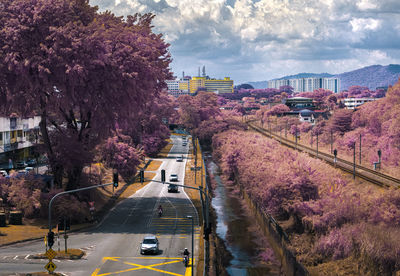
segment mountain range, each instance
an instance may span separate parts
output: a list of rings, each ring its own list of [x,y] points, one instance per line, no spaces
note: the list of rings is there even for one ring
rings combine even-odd
[[[351,86],[355,85],[368,87],[370,90],[374,90],[378,87],[386,87],[395,83],[399,80],[400,74],[400,65],[396,64],[391,64],[386,66],[378,65],[374,65],[365,67],[355,70],[334,75],[335,74],[323,73],[318,74],[314,73],[301,73],[294,75],[286,76],[273,80],[290,79],[298,78],[319,77],[324,78],[335,77],[339,78],[341,83],[341,91],[346,90]],[[258,81],[256,82],[246,82],[251,85],[256,89],[267,88],[267,81]]]

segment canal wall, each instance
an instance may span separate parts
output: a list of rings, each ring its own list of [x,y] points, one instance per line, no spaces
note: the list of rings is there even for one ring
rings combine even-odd
[[[236,180],[236,184],[240,187],[240,194],[243,199],[246,203],[250,210],[274,251],[275,255],[281,262],[282,270],[286,276],[309,276],[310,274],[304,266],[296,260],[296,258],[292,251],[288,249],[287,244],[290,244],[290,242],[287,235],[282,228],[272,216],[260,208],[251,198],[242,187]]]

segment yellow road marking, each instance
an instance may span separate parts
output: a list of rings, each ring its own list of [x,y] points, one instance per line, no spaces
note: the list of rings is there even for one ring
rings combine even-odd
[[[114,274],[118,274],[126,272],[138,270],[142,269],[146,269],[155,271],[160,272],[166,274],[177,276],[184,276],[184,275],[155,268],[153,267],[160,266],[175,263],[181,262],[182,258],[162,257],[127,257],[125,258],[136,259],[169,259],[173,261],[171,261],[160,263],[149,265],[142,265],[130,262],[128,262],[120,260],[120,257],[104,257],[102,260],[102,264],[103,264],[108,260],[116,262],[121,262],[128,265],[136,266],[136,267],[118,271],[99,274],[98,273],[100,272],[101,268],[96,268],[96,269],[92,274],[91,276],[105,276]],[[185,274],[186,276],[187,274],[187,268]]]
[[[100,268],[96,268],[96,269],[92,274],[91,276],[98,276],[98,274],[97,274],[100,270]]]

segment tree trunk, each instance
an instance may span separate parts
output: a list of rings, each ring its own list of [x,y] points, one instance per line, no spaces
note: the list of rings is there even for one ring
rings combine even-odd
[[[63,166],[56,161],[48,133],[47,126],[47,114],[45,108],[43,108],[44,103],[42,101],[42,107],[41,120],[39,124],[40,129],[42,136],[44,144],[45,150],[48,156],[48,160],[53,174],[54,179],[54,183],[56,187],[60,188],[62,187],[63,171]]]
[[[80,183],[82,172],[83,168],[80,166],[75,166],[71,168],[73,169],[68,170],[68,181],[65,190],[72,190],[78,188]]]

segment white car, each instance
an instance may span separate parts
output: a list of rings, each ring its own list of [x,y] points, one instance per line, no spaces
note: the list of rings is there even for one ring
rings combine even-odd
[[[0,175],[2,175],[4,177],[8,176],[8,173],[4,170],[0,170]]]
[[[159,243],[157,237],[153,236],[146,236],[141,244],[140,249],[140,254],[144,254],[149,253],[155,254],[159,253]]]
[[[181,155],[182,156],[177,156],[176,159],[177,162],[183,162],[183,156]]]
[[[178,182],[178,175],[176,174],[171,174],[169,180],[171,182]]]

